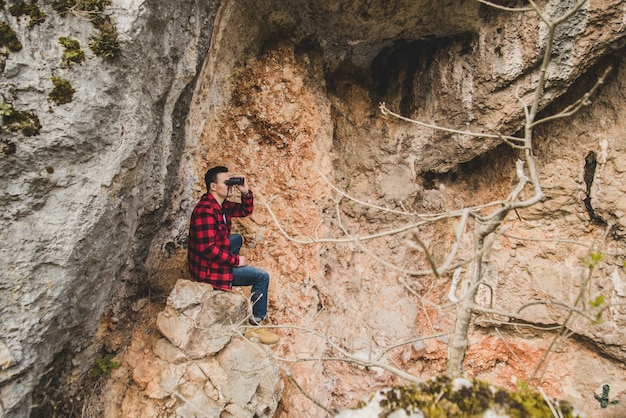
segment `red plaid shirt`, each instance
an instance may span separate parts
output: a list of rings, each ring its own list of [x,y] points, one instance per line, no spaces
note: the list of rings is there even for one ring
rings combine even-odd
[[[253,210],[253,195],[250,190],[247,196],[242,196],[242,203],[236,203],[225,200],[221,207],[213,196],[208,193],[204,194],[194,209],[191,217],[188,242],[188,266],[193,280],[210,283],[214,288],[222,290],[231,290],[233,277],[232,268],[239,264],[239,256],[230,253],[230,243],[229,239],[231,223],[231,217],[244,217],[250,215]]]

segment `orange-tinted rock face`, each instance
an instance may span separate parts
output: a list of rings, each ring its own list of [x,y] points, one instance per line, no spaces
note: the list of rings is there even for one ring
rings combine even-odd
[[[371,239],[366,237],[424,219],[419,215],[456,210],[505,198],[514,187],[516,151],[504,145],[491,151],[495,142],[442,133],[380,115],[379,100],[411,117],[451,128],[516,133],[524,116],[514,93],[527,98],[532,92],[529,73],[542,35],[532,17],[523,23],[497,14],[481,14],[484,20],[462,35],[450,33],[444,42],[415,41],[380,47],[365,67],[332,66],[323,43],[274,42],[229,77],[207,70],[220,68],[219,60],[206,67],[189,120],[197,132],[189,166],[198,180],[192,194],[195,198],[203,191],[202,174],[211,165],[223,164],[248,177],[257,200],[254,215],[234,225],[247,239],[245,250],[253,263],[271,272],[270,314],[273,323],[283,325],[281,342],[273,351],[308,397],[287,378],[278,416],[324,416],[326,412],[312,404],[310,396],[330,408],[346,408],[378,388],[402,381],[391,372],[329,359],[349,355],[360,361],[377,361],[423,379],[446,371],[450,333],[454,325],[456,306],[448,298],[452,275],[412,277],[408,272],[430,268],[423,251],[405,243],[416,231],[435,263],[443,263],[453,246],[458,219],[424,223],[411,232]],[[578,316],[568,323],[572,330],[597,342],[595,350],[573,338],[557,343],[545,369],[535,371],[555,333],[535,329],[536,325],[550,328],[565,321],[568,311],[555,304],[524,305],[530,301],[557,300],[573,304],[578,294],[589,247],[604,235],[605,227],[592,221],[584,200],[588,192],[601,218],[617,225],[604,244],[609,255],[594,272],[587,299],[601,292],[619,304],[624,274],[618,255],[622,250],[619,199],[622,187],[608,179],[619,175],[621,121],[609,110],[613,99],[618,102],[622,73],[616,70],[603,98],[576,117],[535,129],[536,155],[546,198],[538,205],[508,217],[506,234],[497,236],[485,262],[485,283],[478,292],[477,305],[494,310],[492,314],[477,314],[465,362],[466,373],[512,389],[534,375],[548,395],[571,400],[592,415],[608,413],[589,400],[601,383],[610,381],[616,396],[626,389],[619,350],[622,308],[609,309],[604,323],[592,325]],[[588,31],[598,29],[579,20],[572,30],[579,36],[576,48],[591,48]],[[587,190],[585,158],[591,150],[599,156],[591,189]],[[556,65],[568,77],[585,72],[560,57]],[[564,92],[554,73],[544,105]],[[579,97],[572,91],[545,111],[552,114]],[[473,247],[470,231],[461,240],[459,255],[468,257]],[[513,327],[505,314],[519,311],[521,323]],[[209,98],[212,88],[222,92],[221,99]],[[608,196],[598,192],[597,185],[607,185]],[[602,371],[578,376],[577,369]],[[569,58],[587,63],[578,52]],[[222,48],[229,42],[225,36],[218,43]]]

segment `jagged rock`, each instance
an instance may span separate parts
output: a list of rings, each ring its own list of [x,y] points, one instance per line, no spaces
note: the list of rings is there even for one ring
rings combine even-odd
[[[158,315],[157,322],[157,327],[170,342],[192,359],[199,358],[219,352],[231,339],[246,321],[248,314],[248,306],[243,298],[238,294],[227,292],[214,291],[210,285],[181,280],[176,285],[169,298],[165,310]]]
[[[250,342],[240,334],[246,328],[241,325],[247,318],[247,304],[244,297],[235,293],[214,291],[210,285],[180,279],[169,296],[166,307],[158,316],[158,327],[166,338],[157,339],[153,346],[137,350],[131,362],[133,379],[142,389],[142,408],[161,409],[166,416],[193,417],[255,416],[262,417],[271,417],[275,412],[282,393],[282,384],[277,363],[273,358],[271,349],[266,346]],[[140,412],[130,408],[123,412],[138,417]]]
[[[79,374],[87,374],[103,343],[93,339],[104,311],[126,294],[123,285],[131,270],[140,271],[167,189],[176,181],[175,168],[183,147],[184,116],[190,94],[189,89],[208,49],[217,2],[183,1],[171,4],[121,0],[107,5],[105,12],[116,29],[122,52],[113,60],[95,55],[89,47],[91,38],[98,36],[98,29],[79,12],[57,13],[50,2],[37,4],[46,18],[31,28],[28,16],[14,16],[9,9],[17,3],[1,2],[0,20],[14,30],[23,48],[0,57],[0,103],[37,116],[41,125],[38,136],[9,131],[4,118],[0,130],[0,297],[0,341],[10,354],[1,356],[0,381],[0,403],[8,417],[29,416],[34,398],[46,414],[51,408],[40,403],[50,396],[36,390],[44,374],[48,375],[40,387],[41,391],[66,392],[50,381],[61,382],[61,375],[74,366]],[[49,101],[55,75],[70,82],[75,91],[72,102],[59,104]],[[68,67],[63,65],[64,48],[58,41],[63,36],[78,41],[86,60]],[[84,356],[85,361],[66,362],[67,356]]]

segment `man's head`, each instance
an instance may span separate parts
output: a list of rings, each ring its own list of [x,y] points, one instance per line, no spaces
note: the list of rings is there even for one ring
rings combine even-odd
[[[209,193],[211,190],[211,186],[210,188],[211,183],[217,183],[218,181],[218,174],[221,173],[226,173],[228,172],[228,168],[223,166],[217,166],[212,168],[211,168],[206,172],[205,177],[205,182],[207,190]]]

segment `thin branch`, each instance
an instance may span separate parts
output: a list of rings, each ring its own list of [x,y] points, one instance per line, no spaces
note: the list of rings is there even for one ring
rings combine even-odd
[[[349,243],[354,241],[354,238],[347,238],[343,239],[339,238],[315,238],[301,239],[293,236],[286,232],[280,223],[277,217],[267,202],[261,201],[267,210],[275,224],[279,229],[279,230],[284,237],[293,242],[300,244],[334,243]],[[432,222],[432,220],[428,221],[423,221],[412,223],[393,229],[374,234],[355,237],[361,240],[369,240],[395,234],[402,233],[426,224]],[[447,218],[447,216],[442,216],[441,219]]]
[[[436,278],[440,278],[440,276],[438,272],[437,266],[430,252],[426,246],[422,241],[417,234],[413,233],[412,235],[414,240],[416,241],[423,251],[430,266],[433,274],[434,274]]]
[[[554,407],[551,400],[548,398],[544,391],[540,388],[538,388],[538,390],[541,394],[545,401],[549,407],[555,418],[563,418],[562,413],[561,415],[560,410],[557,415],[557,411]]]
[[[314,397],[307,392],[296,380],[291,373],[289,369],[280,365],[281,368],[291,383],[307,398],[314,404],[318,407],[326,412],[329,416],[333,416],[337,415],[334,412],[324,405]]]
[[[579,9],[588,1],[586,0],[578,0],[576,5],[566,13],[562,16],[553,20],[553,25],[558,25],[562,23],[567,20],[579,11]]]
[[[448,293],[448,299],[454,303],[458,303],[459,302],[458,298],[454,295],[459,282],[461,277],[460,275],[462,271],[462,269],[461,268],[457,268],[454,272],[452,281],[449,292]]]
[[[342,197],[346,197],[346,198],[355,202],[363,206],[373,208],[382,211],[401,215],[408,216],[420,216],[414,212],[404,211],[400,211],[395,209],[391,209],[373,204],[360,200],[349,195],[343,190],[342,190],[337,187],[318,169],[318,173],[327,184]]]
[[[530,120],[530,111],[525,101],[520,97],[519,92],[519,85],[516,87],[514,95],[522,107],[526,121]],[[528,138],[524,138],[525,147],[529,145],[526,140]]]
[[[435,334],[424,337],[421,337],[410,340],[404,341],[384,348],[380,356],[381,357],[391,350],[407,345],[426,340],[444,337],[450,335],[450,332],[444,332],[442,333]]]
[[[313,334],[321,338],[343,357],[325,357],[309,359],[304,359],[300,358],[292,360],[284,358],[277,358],[281,361],[296,363],[303,361],[337,361],[356,364],[368,368],[378,368],[389,372],[409,382],[418,384],[423,382],[423,379],[408,373],[401,369],[380,361],[369,359],[366,360],[358,356],[352,354],[341,348],[338,344],[334,342],[326,335],[318,331],[307,328],[291,325],[293,326],[264,326],[267,328],[288,328],[294,330],[298,330]]]
[[[544,118],[536,121],[531,124],[532,127],[551,121],[558,119],[565,118],[573,115],[578,112],[581,108],[590,104],[589,99],[604,82],[609,73],[613,70],[612,66],[610,66],[605,69],[604,73],[600,76],[592,88],[587,92],[580,99],[566,107],[565,109],[558,113]]]
[[[486,0],[475,0],[479,3],[481,3],[489,6],[495,9],[504,10],[502,11],[519,12],[524,12],[533,11],[534,9],[530,7],[521,8],[517,8],[502,6],[491,2]]]
[[[542,20],[546,23],[546,25],[550,26],[551,22],[550,20],[541,10],[535,3],[533,0],[529,0],[530,5],[531,3],[532,8],[537,14],[540,18]]]
[[[529,379],[529,384],[541,370],[543,367],[544,373],[548,363],[548,358],[553,348],[565,335],[568,331],[569,322],[576,311],[570,310],[567,316],[561,325],[560,329],[555,337],[551,342],[549,346],[537,365]],[[591,281],[593,272],[593,265],[589,269],[588,274],[583,278],[577,298],[574,303],[576,307],[584,297],[588,283]],[[602,241],[601,248],[608,235],[612,226],[610,224],[606,229],[603,242]]]
[[[401,120],[438,131],[440,131],[473,137],[480,138],[502,139],[503,138],[513,141],[519,141],[520,139],[516,137],[509,136],[498,134],[493,134],[474,132],[467,130],[460,130],[443,127],[435,124],[431,124],[412,119],[393,112],[387,108],[384,102],[380,102],[379,107],[382,114],[386,116],[389,115]]]
[[[528,181],[528,179],[524,172],[524,160],[516,160],[516,171],[519,181],[518,183],[507,199],[507,200],[512,201],[516,199],[519,195],[525,186]]]

